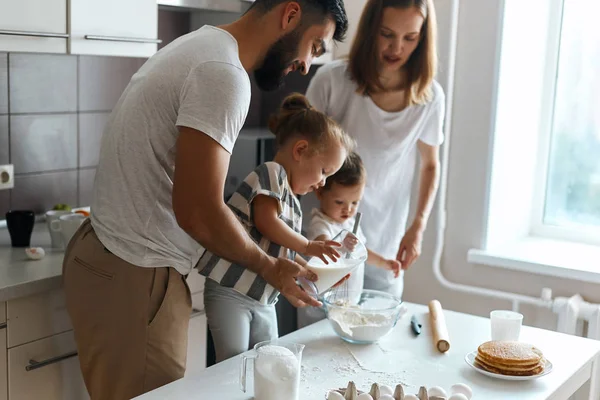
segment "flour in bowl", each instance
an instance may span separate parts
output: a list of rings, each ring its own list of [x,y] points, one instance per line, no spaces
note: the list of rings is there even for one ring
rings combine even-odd
[[[396,313],[384,312],[379,313],[375,312],[366,313],[356,306],[349,308],[331,308],[329,311],[329,319],[335,322],[334,327],[337,331],[339,327],[339,333],[358,341],[372,342],[378,340],[389,332],[392,328],[397,317]]]
[[[283,400],[281,399],[297,400],[299,392],[300,372],[300,364],[293,352],[286,348],[281,346],[267,345],[257,349],[258,356],[255,361],[254,387],[255,397],[256,400]]]

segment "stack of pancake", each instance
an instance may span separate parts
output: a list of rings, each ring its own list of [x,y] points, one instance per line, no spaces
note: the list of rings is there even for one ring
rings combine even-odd
[[[490,341],[480,345],[475,360],[475,364],[481,368],[490,372],[504,375],[521,376],[531,376],[539,374],[544,371],[545,363],[544,356],[540,350],[529,344],[513,341]]]

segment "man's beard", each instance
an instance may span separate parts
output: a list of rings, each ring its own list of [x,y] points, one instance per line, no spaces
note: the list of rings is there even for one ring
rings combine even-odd
[[[301,33],[299,27],[277,41],[276,43],[272,45],[264,59],[262,66],[254,71],[254,76],[257,84],[262,91],[272,91],[280,88],[283,84],[285,76],[285,71],[291,66],[298,55],[301,38]]]

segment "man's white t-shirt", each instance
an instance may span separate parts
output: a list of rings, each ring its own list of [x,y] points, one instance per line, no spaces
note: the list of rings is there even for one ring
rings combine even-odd
[[[399,112],[387,112],[379,108],[369,96],[362,96],[356,93],[357,86],[350,78],[347,72],[347,61],[340,60],[321,66],[312,80],[307,92],[307,97],[315,108],[325,113],[339,123],[357,142],[357,151],[363,160],[367,173],[366,189],[359,209],[363,215],[361,226],[369,243],[369,248],[387,259],[395,259],[398,251],[400,242],[406,230],[413,178],[416,170],[418,149],[417,141],[433,146],[439,146],[443,141],[443,124],[445,109],[445,97],[441,86],[434,80],[432,88],[433,95],[431,101],[423,105],[413,105]],[[395,279],[393,272],[367,265],[366,269],[365,282],[372,283],[371,288],[384,290],[396,285],[396,290],[390,290],[400,297],[402,290],[402,279]]]
[[[206,26],[176,40],[151,57],[132,78],[113,111],[104,133],[95,180],[91,217],[92,224],[100,240],[107,249],[125,261],[141,267],[173,267],[183,274],[188,274],[204,252],[204,248],[179,227],[172,206],[172,194],[178,132],[178,126],[191,127],[211,137],[230,153],[247,116],[251,95],[250,78],[240,62],[237,40],[227,32],[216,27]],[[201,170],[197,184],[202,185]]]

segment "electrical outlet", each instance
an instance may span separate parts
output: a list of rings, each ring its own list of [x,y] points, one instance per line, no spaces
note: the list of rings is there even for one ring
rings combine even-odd
[[[12,189],[14,186],[14,169],[12,164],[5,165],[0,165],[0,190],[8,189]]]

